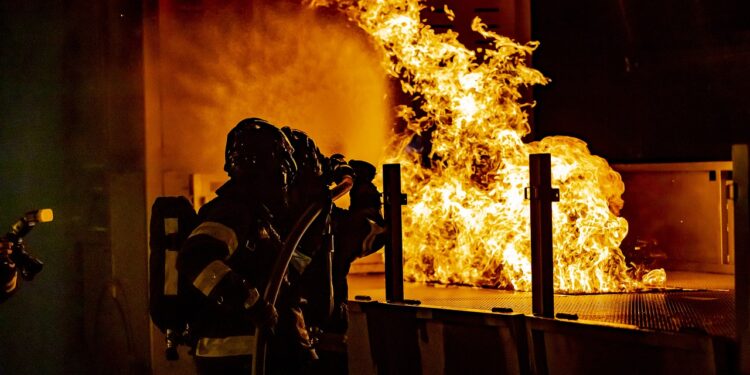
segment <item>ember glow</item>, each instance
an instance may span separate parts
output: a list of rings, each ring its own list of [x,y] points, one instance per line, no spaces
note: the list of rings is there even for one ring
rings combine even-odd
[[[531,85],[544,84],[548,81],[540,72],[527,66],[526,61],[536,47],[536,43],[520,44],[488,30],[478,18],[473,21],[472,29],[491,42],[486,49],[470,50],[460,43],[455,32],[437,33],[420,21],[420,10],[425,7],[416,0],[311,0],[313,6],[336,6],[370,35],[383,54],[383,64],[387,72],[401,80],[403,91],[416,97],[420,112],[403,105],[399,112],[408,128],[394,141],[389,162],[401,162],[403,187],[409,201],[403,212],[405,275],[411,281],[461,284],[523,290],[531,289],[529,206],[522,193],[528,184],[528,157],[530,153],[551,153],[553,186],[560,189],[560,201],[553,205],[555,290],[566,292],[617,292],[642,288],[645,282],[631,277],[619,246],[627,232],[627,221],[619,216],[625,184],[603,158],[591,155],[583,141],[568,137],[550,137],[526,145],[521,138],[530,132],[527,114],[533,104],[523,104],[520,90]],[[649,285],[663,285],[666,280],[663,271],[647,275]],[[419,151],[428,137],[432,147],[426,167]]]

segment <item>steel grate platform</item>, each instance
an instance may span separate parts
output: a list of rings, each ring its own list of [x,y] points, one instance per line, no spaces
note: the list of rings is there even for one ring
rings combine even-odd
[[[731,338],[735,337],[735,302],[734,291],[727,289],[673,289],[668,291],[613,294],[568,295],[555,294],[555,312],[571,316],[575,315],[580,320],[584,320],[631,326],[636,328],[660,331],[693,332]],[[420,300],[422,305],[435,307],[489,311],[495,308],[512,309],[513,313],[531,314],[531,292],[515,292],[451,286],[436,286],[412,283],[405,283],[405,299]],[[366,295],[376,300],[384,301],[383,276],[350,276],[350,297]],[[700,274],[689,279],[687,283],[700,284],[700,278],[705,276]],[[709,284],[713,286],[728,286],[724,283],[711,279]]]

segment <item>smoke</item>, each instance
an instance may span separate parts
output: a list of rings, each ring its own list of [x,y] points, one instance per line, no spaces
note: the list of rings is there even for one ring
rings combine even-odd
[[[377,162],[381,157],[391,122],[389,88],[375,51],[361,31],[339,17],[286,2],[247,2],[218,9],[191,9],[162,6],[159,11],[159,51],[158,62],[164,170],[204,173],[220,173],[223,165],[223,150],[227,132],[244,117],[261,117],[279,126],[287,125],[308,132],[325,154],[339,152],[349,157]]]

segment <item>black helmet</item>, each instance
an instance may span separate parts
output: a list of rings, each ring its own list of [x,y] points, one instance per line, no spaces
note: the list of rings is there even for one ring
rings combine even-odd
[[[279,183],[281,188],[285,188],[290,184],[297,172],[297,166],[294,159],[294,149],[290,142],[281,130],[262,119],[254,118],[249,118],[241,121],[228,133],[225,154],[225,162],[224,169],[232,178],[241,179],[257,179],[261,182],[268,183]]]
[[[325,158],[321,153],[319,149],[311,138],[303,131],[284,126],[281,130],[290,141],[294,149],[294,158],[298,168],[298,174],[300,178],[311,178],[315,179],[320,178],[323,174],[323,162]]]

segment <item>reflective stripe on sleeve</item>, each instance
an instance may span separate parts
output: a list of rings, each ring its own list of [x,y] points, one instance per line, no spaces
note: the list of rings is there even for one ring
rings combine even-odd
[[[372,248],[377,236],[385,232],[386,232],[386,228],[379,225],[373,221],[369,219],[366,220],[370,226],[370,231],[366,237],[363,241],[362,246],[362,253],[366,254],[374,250]]]
[[[232,270],[220,260],[215,260],[206,266],[194,280],[192,284],[206,296],[208,296],[215,287],[222,279],[225,275]]]
[[[217,222],[207,221],[202,223],[197,227],[193,231],[188,238],[199,235],[207,235],[220,241],[226,244],[229,252],[229,256],[231,256],[237,248],[238,244],[237,236],[233,230],[227,226]]]
[[[164,231],[165,235],[167,235],[174,234],[178,232],[179,225],[178,218],[169,218],[169,217],[164,219]]]
[[[255,287],[249,290],[248,297],[247,297],[244,303],[244,308],[247,310],[253,307],[258,300],[260,296],[258,291]]]
[[[232,336],[224,338],[203,338],[199,339],[196,348],[195,355],[199,357],[221,357],[245,355],[255,355],[257,337],[248,335],[246,336]]]

